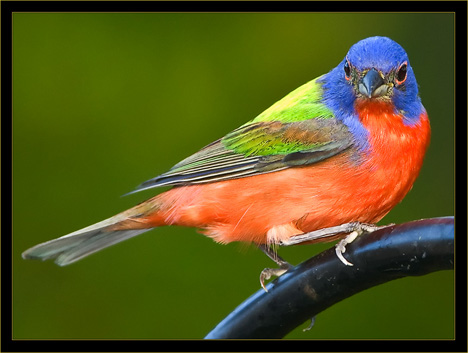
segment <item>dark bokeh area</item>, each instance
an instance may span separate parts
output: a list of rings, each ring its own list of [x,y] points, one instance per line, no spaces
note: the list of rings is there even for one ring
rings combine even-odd
[[[253,246],[235,244],[219,245],[190,228],[163,227],[112,247],[63,269],[50,262],[24,261],[21,252],[38,243],[75,231],[130,207],[160,192],[155,189],[120,198],[140,183],[163,172],[182,159],[249,120],[300,85],[334,68],[342,59],[351,45],[367,36],[382,35],[392,38],[406,49],[418,81],[422,99],[431,119],[432,139],[421,174],[407,197],[379,223],[386,224],[454,214],[454,15],[449,13],[375,14],[320,14],[308,13],[273,14],[68,13],[14,13],[13,18],[13,339],[99,339],[201,338],[241,302],[259,288],[259,271],[274,264]],[[308,321],[285,338],[311,339],[386,338],[450,339],[454,337],[454,271],[444,271],[421,277],[401,279],[364,291],[318,315],[314,328],[303,333]],[[333,245],[325,244],[280,248],[280,254],[294,265]]]

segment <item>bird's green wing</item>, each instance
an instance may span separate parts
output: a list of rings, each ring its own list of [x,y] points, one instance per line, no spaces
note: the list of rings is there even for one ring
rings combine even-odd
[[[256,175],[281,170],[286,168],[303,166],[312,164],[338,154],[352,146],[352,137],[346,126],[334,117],[331,111],[320,101],[321,93],[321,86],[314,80],[298,88],[251,121],[209,145],[177,164],[167,172],[140,185],[134,192],[154,187],[170,185],[174,186],[200,184]]]

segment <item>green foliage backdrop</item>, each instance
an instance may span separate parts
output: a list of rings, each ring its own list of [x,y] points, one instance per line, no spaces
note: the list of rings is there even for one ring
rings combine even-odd
[[[368,36],[385,35],[397,41],[407,50],[420,86],[420,94],[431,119],[432,140],[423,169],[411,193],[380,224],[451,215],[454,211],[454,15],[429,13],[390,14],[243,13],[14,13],[13,26],[13,339],[142,338],[201,338],[242,301],[259,288],[258,275],[263,268],[274,264],[255,247],[235,244],[221,246],[189,229],[174,227],[161,228],[115,246],[62,269],[51,262],[24,261],[19,254],[28,247],[95,223],[154,195],[160,190],[151,190],[120,198],[137,184],[167,170],[178,161],[249,120],[300,85],[335,67],[353,43]],[[338,304],[318,316],[314,329],[302,333],[305,323],[286,338],[454,338],[454,312],[453,271],[447,271],[416,278],[405,278],[370,289]],[[283,248],[279,253],[295,265],[332,244]]]

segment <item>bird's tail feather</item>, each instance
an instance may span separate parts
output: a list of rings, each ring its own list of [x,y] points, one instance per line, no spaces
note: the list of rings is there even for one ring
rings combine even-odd
[[[61,266],[67,265],[77,261],[91,254],[110,246],[150,230],[153,228],[133,229],[113,230],[123,219],[118,215],[56,239],[39,244],[23,252],[22,257],[26,259],[39,259],[46,260],[55,258],[55,263]]]

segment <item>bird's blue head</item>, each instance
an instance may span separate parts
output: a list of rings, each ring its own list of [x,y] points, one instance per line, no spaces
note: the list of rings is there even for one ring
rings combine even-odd
[[[323,84],[325,102],[340,118],[340,114],[344,118],[353,113],[356,101],[373,100],[389,102],[394,106],[395,112],[400,113],[404,118],[404,122],[409,125],[417,122],[424,109],[418,95],[418,86],[406,52],[398,43],[386,37],[375,36],[362,40],[352,46],[346,56],[338,66],[319,79]]]

